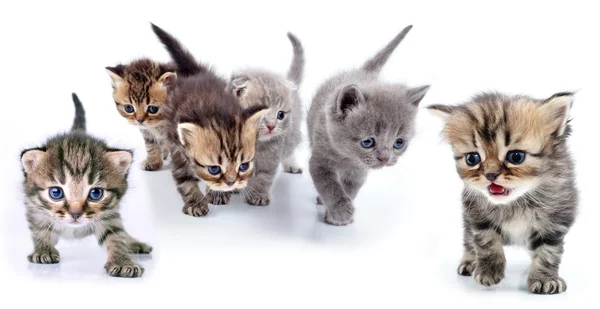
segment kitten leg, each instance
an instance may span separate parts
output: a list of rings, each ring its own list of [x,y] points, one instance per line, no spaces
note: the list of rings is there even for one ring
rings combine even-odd
[[[475,253],[473,245],[473,236],[471,230],[468,225],[466,221],[466,217],[464,217],[464,223],[463,242],[464,252],[461,261],[457,270],[458,274],[462,276],[471,276],[474,270],[475,264]]]
[[[103,220],[101,224],[98,224],[96,232],[97,234],[99,244],[106,248],[108,255],[107,261],[104,267],[106,271],[110,276],[117,277],[122,277],[133,278],[142,276],[144,272],[144,268],[132,261],[131,257],[129,255],[131,252],[130,241],[130,237],[125,231],[121,223],[120,218],[117,214],[110,216],[109,220]]]
[[[232,192],[212,191],[214,190],[207,189],[206,194],[207,197],[209,201],[209,203],[216,205],[224,205],[228,204],[231,198]]]
[[[564,251],[563,246],[564,233],[556,232],[558,233],[542,236],[535,233],[530,242],[529,248],[532,254],[532,263],[529,274],[528,280],[529,292],[537,294],[557,294],[566,291],[567,287],[566,283],[558,274],[559,267],[562,257]]]
[[[152,252],[153,248],[149,245],[145,243],[139,241],[131,236],[131,235],[127,234],[127,239],[129,246],[130,252],[133,254],[148,254]]]
[[[147,154],[147,158],[142,163],[142,169],[149,171],[154,171],[158,170],[162,167],[163,163],[163,149],[157,139],[150,131],[146,130],[140,130],[144,138]]]
[[[485,286],[491,286],[499,283],[504,277],[506,263],[500,234],[495,229],[485,227],[482,229],[478,226],[476,227],[472,227],[474,249],[476,253],[475,265],[473,275],[476,282]]]
[[[294,154],[291,155],[282,162],[283,171],[287,173],[296,174],[301,174],[303,171],[299,164],[297,162]]]
[[[363,185],[367,178],[368,172],[367,170],[360,169],[348,170],[341,174],[341,180],[345,190],[349,197],[353,200],[355,199],[357,195],[359,190]]]
[[[250,178],[246,187],[241,190],[244,199],[247,204],[257,206],[265,206],[270,204],[270,190],[277,171],[278,163],[279,160],[265,160],[261,161],[257,161],[255,167],[254,175]]]
[[[27,256],[28,261],[32,263],[43,264],[52,264],[59,263],[60,257],[58,250],[55,247],[58,241],[58,236],[54,230],[52,225],[32,223],[32,219],[28,218],[33,242],[34,244],[34,252]]]
[[[169,148],[166,142],[161,146],[162,148],[163,160],[167,160],[169,155]]]
[[[174,147],[171,150],[171,155],[173,164],[172,173],[174,179],[176,183],[177,189],[181,196],[184,202],[184,206],[182,210],[183,213],[192,216],[197,217],[206,215],[209,211],[208,204],[208,198],[206,198],[200,190],[197,183],[200,180],[192,173],[188,167],[187,159],[182,149]]]
[[[320,164],[315,157],[311,157],[309,164],[309,172],[319,196],[326,206],[325,218],[325,222],[332,225],[340,226],[349,224],[353,222],[354,207],[352,204],[352,200],[345,191],[341,183],[339,182],[337,172],[327,164]]]

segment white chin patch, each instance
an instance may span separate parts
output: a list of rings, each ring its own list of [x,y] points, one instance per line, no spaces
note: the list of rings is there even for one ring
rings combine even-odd
[[[486,196],[489,201],[493,204],[497,205],[504,204],[509,204],[514,201],[521,197],[528,192],[532,190],[534,186],[528,183],[527,184],[523,183],[519,187],[513,188],[504,188],[507,190],[507,194],[492,194],[488,187],[481,188],[477,188],[480,193]]]

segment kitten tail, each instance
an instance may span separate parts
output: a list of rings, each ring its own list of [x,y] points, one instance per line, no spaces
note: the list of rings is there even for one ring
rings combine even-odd
[[[304,54],[304,50],[302,44],[294,34],[288,32],[287,35],[293,47],[293,58],[289,70],[287,74],[287,79],[294,82],[298,87],[302,81],[305,61]]]
[[[165,47],[173,60],[178,65],[178,74],[184,76],[188,76],[207,72],[208,68],[198,63],[192,54],[182,46],[180,42],[170,34],[159,27],[151,23],[152,28],[154,32]]]
[[[78,97],[75,93],[72,93],[72,97],[75,108],[75,117],[72,126],[71,131],[78,131],[85,132],[86,130],[86,124],[85,111],[81,102]]]
[[[378,74],[396,48],[412,28],[412,25],[409,25],[402,30],[396,37],[381,50],[372,58],[367,61],[363,66],[363,70],[370,73]]]

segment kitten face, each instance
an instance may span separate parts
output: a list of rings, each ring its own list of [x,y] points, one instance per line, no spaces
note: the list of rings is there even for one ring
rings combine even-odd
[[[340,153],[349,154],[358,159],[369,168],[379,168],[396,164],[398,157],[403,154],[414,134],[414,121],[417,111],[417,105],[424,96],[429,87],[427,86],[411,89],[400,86],[379,85],[360,88],[355,85],[349,85],[340,90],[337,95],[336,104],[332,106],[333,110],[330,117],[329,132],[331,139]]]
[[[147,59],[141,59],[133,62],[125,66],[120,65],[116,67],[107,67],[107,71],[112,80],[113,88],[113,96],[117,110],[130,124],[144,128],[150,128],[159,125],[163,120],[163,115],[164,105],[167,100],[167,87],[175,82],[176,76],[174,72],[168,71],[164,66]]]
[[[253,76],[234,76],[230,83],[231,90],[238,98],[243,107],[248,107],[262,105],[268,106],[268,110],[264,115],[258,131],[259,133],[259,140],[268,140],[281,134],[290,128],[292,124],[291,118],[292,106],[292,102],[291,93],[295,90],[295,86],[290,82],[267,73],[260,72]]]
[[[83,135],[73,134],[58,137],[50,141],[44,148],[27,150],[22,154],[22,164],[26,176],[25,185],[26,195],[35,204],[36,210],[47,215],[51,222],[73,227],[82,227],[95,221],[105,212],[116,208],[119,200],[126,190],[126,174],[132,159],[131,153],[127,151],[114,150],[106,150],[101,142],[93,140],[87,140]]]
[[[486,94],[476,97],[467,103],[459,106],[434,105],[428,108],[445,118],[444,136],[452,146],[456,161],[457,171],[465,185],[487,197],[492,204],[507,204],[534,190],[542,181],[549,181],[549,167],[555,146],[560,140],[565,131],[569,110],[572,103],[572,94],[560,93],[545,100],[539,100],[518,96],[511,97],[498,94]]]
[[[229,191],[244,188],[252,175],[254,168],[254,159],[257,136],[257,128],[263,115],[267,110],[258,110],[246,120],[242,117],[236,117],[233,125],[228,128],[223,128],[214,119],[209,126],[202,126],[192,123],[179,123],[178,128],[179,138],[185,149],[195,174],[205,182],[210,189],[217,191]]]

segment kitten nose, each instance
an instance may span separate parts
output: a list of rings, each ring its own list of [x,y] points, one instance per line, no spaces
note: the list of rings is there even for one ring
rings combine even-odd
[[[141,124],[145,121],[144,120],[143,118],[137,118],[137,122]]]
[[[273,125],[268,125],[266,126],[269,131],[270,132],[274,130],[275,126]]]
[[[380,162],[385,163],[389,161],[390,159],[390,153],[387,151],[381,151],[377,154],[377,158]]]
[[[83,212],[82,211],[79,211],[75,212],[69,212],[69,213],[74,220],[76,220],[82,216]]]
[[[228,181],[224,182],[229,186],[233,186],[231,185],[235,184],[235,181]]]
[[[488,180],[492,182],[496,180],[496,179],[499,175],[499,173],[486,173],[485,176]]]

